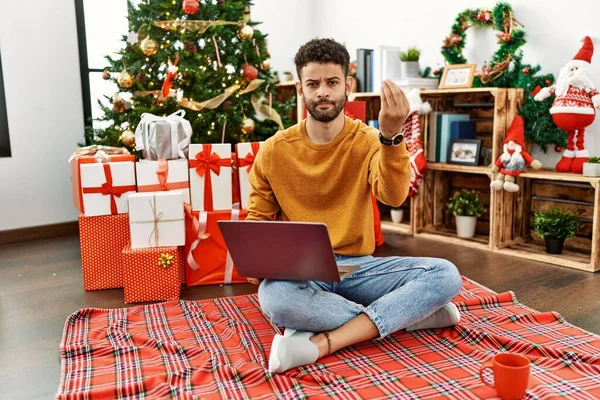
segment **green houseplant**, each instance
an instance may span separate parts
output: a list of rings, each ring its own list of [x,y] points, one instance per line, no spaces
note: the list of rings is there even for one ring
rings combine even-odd
[[[534,217],[533,226],[536,234],[545,240],[546,248],[546,252],[550,254],[561,254],[565,240],[573,238],[582,225],[579,220],[578,216],[568,211],[562,211],[556,206],[547,211],[538,211],[534,212]]]
[[[455,216],[456,222],[457,236],[466,238],[473,237],[475,233],[477,218],[481,216],[485,211],[483,204],[481,200],[475,191],[463,189],[452,197],[448,203],[448,210]]]
[[[584,176],[593,177],[600,177],[600,157],[590,157],[587,162],[583,164],[583,174]]]
[[[419,66],[420,50],[415,46],[411,46],[405,51],[401,51],[398,55],[401,61],[401,76],[404,78],[418,78],[420,70],[419,71]]]

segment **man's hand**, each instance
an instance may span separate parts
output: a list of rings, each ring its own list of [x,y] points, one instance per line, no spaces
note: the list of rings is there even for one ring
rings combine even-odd
[[[264,279],[256,278],[247,278],[248,282],[255,285],[259,285],[262,281]]]
[[[387,80],[382,83],[381,97],[381,108],[379,114],[379,129],[381,133],[385,138],[390,139],[401,131],[410,111],[410,104],[402,91],[397,85],[390,81]]]

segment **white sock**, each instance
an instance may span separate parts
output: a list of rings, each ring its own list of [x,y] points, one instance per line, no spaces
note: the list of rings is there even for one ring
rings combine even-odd
[[[269,361],[269,371],[275,373],[282,373],[289,369],[304,365],[313,363],[317,361],[319,354],[319,348],[309,339],[316,334],[309,332],[297,331],[289,329],[286,329],[283,336],[276,334],[273,340]]]
[[[460,320],[460,314],[458,308],[453,303],[449,303],[431,315],[420,321],[406,328],[406,331],[410,331],[422,329],[430,329],[441,328],[456,325]]]

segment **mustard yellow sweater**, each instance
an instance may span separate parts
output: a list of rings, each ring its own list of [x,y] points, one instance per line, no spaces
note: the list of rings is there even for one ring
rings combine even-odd
[[[320,222],[326,224],[335,253],[340,255],[355,256],[371,254],[375,248],[373,213],[370,188],[380,202],[397,207],[407,198],[410,178],[409,155],[405,143],[397,147],[381,145],[378,138],[378,131],[357,120],[346,117],[343,129],[333,140],[325,144],[315,144],[307,137],[305,120],[269,138],[260,149],[250,174],[251,191],[247,220],[269,220],[276,214],[278,220],[289,221]]]

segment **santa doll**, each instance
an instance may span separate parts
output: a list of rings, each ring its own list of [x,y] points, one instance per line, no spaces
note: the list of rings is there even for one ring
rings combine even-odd
[[[590,77],[589,69],[593,52],[593,44],[590,38],[586,36],[581,48],[574,58],[561,68],[557,82],[551,86],[540,90],[536,89],[534,100],[539,101],[546,99],[553,94],[556,96],[550,110],[554,123],[568,133],[568,143],[561,159],[555,166],[557,172],[567,172],[582,173],[583,165],[589,158],[589,154],[585,147],[584,136],[585,130],[595,119],[596,108],[600,108],[600,93],[596,89]]]
[[[492,168],[492,173],[497,174],[491,184],[492,189],[497,190],[502,190],[503,188],[508,192],[515,192],[519,191],[519,187],[515,182],[516,177],[526,170],[527,166],[531,166],[534,169],[539,169],[543,166],[540,161],[536,160],[528,153],[524,149],[525,145],[524,136],[524,126],[523,119],[517,115],[513,120],[504,140],[503,152]]]

